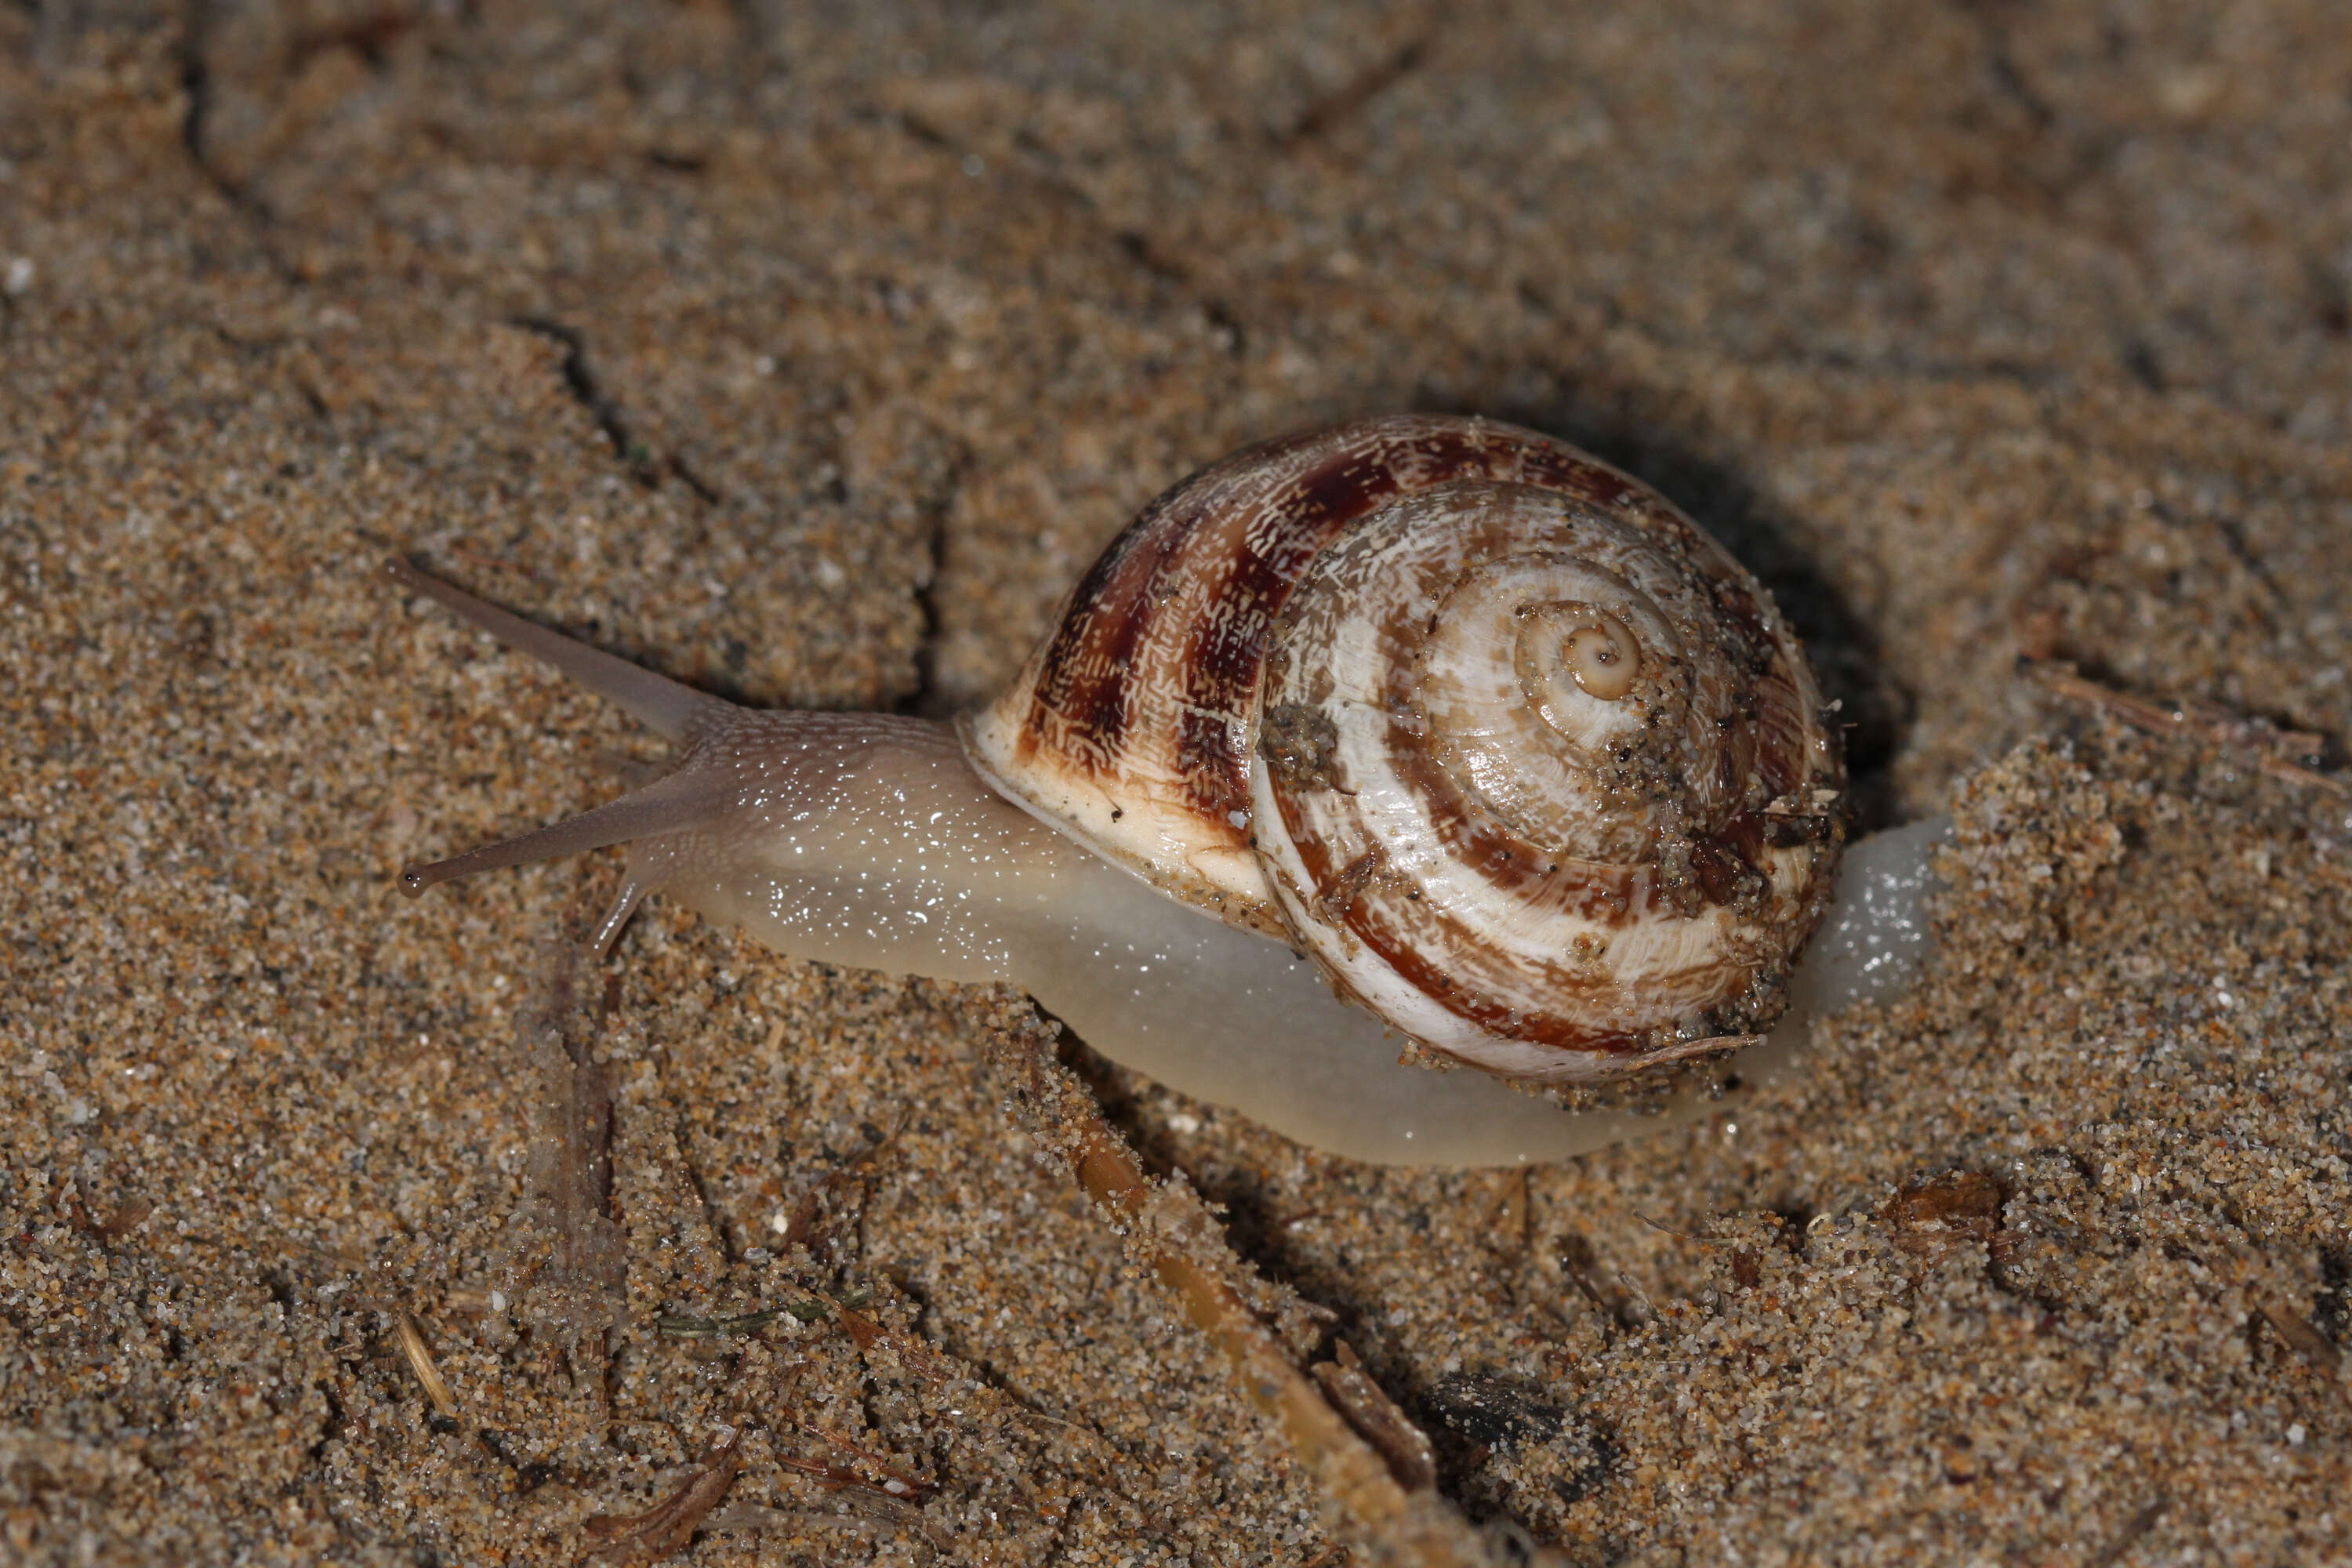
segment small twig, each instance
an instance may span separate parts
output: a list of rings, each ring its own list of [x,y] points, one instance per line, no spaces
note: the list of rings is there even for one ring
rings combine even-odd
[[[709,1513],[724,1496],[741,1466],[740,1426],[720,1426],[715,1442],[698,1458],[698,1471],[670,1495],[644,1512],[631,1516],[593,1516],[584,1522],[585,1533],[601,1543],[592,1554],[609,1561],[645,1563],[657,1561],[687,1547]]]
[[[749,1336],[790,1313],[803,1323],[817,1321],[826,1314],[821,1304],[806,1303],[789,1308],[779,1308],[724,1318],[700,1318],[678,1315],[663,1316],[656,1321],[656,1334],[667,1337],[692,1339]]]
[[[2344,1388],[2342,1352],[2307,1318],[2296,1312],[2280,1297],[2265,1294],[2257,1299],[2256,1309],[2282,1342],[2294,1352],[2340,1388]],[[2352,1396],[2352,1389],[2347,1389],[2347,1396]]]
[[[1617,1273],[1617,1281],[1626,1293],[1623,1316],[1629,1326],[1637,1326],[1655,1321],[1657,1314],[1654,1307],[1626,1271],[1620,1269]]]
[[[899,1495],[885,1489],[856,1471],[839,1465],[806,1459],[792,1455],[777,1454],[774,1460],[780,1467],[809,1477],[852,1506],[862,1506],[882,1517],[918,1530],[932,1546],[944,1548],[950,1542],[936,1533],[912,1495]]]
[[[907,1474],[878,1454],[813,1421],[797,1422],[801,1430],[866,1463],[882,1473],[884,1479],[877,1488],[887,1495],[908,1500],[937,1489],[934,1485]],[[877,1484],[866,1479],[866,1485],[875,1488]]]
[[[2279,779],[2352,801],[2352,780],[2323,772],[2298,758],[2315,759],[2325,743],[2322,737],[2305,732],[2283,731],[2214,705],[2185,700],[2164,701],[2133,696],[2082,676],[2070,663],[2021,658],[2021,668],[2029,678],[2054,696],[2111,714],[2133,727],[2156,735],[2189,735],[2251,756],[2262,772]]]
[[[1295,148],[1328,132],[1332,127],[1349,118],[1417,68],[1429,53],[1434,34],[1423,34],[1407,41],[1339,87],[1312,101],[1281,139],[1286,148]]]
[[[1355,1351],[1344,1339],[1335,1342],[1335,1360],[1316,1363],[1310,1372],[1328,1397],[1360,1435],[1381,1455],[1396,1481],[1409,1491],[1423,1490],[1434,1485],[1436,1463],[1431,1440],[1364,1370]]]
[[[453,1420],[458,1417],[458,1408],[446,1382],[439,1372],[415,1321],[404,1310],[396,1313],[397,1336],[401,1350],[432,1405],[443,1417]]]
[[[860,1489],[874,1490],[872,1484],[854,1471],[835,1464],[802,1458],[796,1456],[779,1454],[775,1461],[784,1468],[816,1479],[829,1489]]]
[[[1108,1440],[1103,1435],[1086,1424],[1043,1411],[1021,1403],[1008,1395],[1006,1401],[1008,1407],[1015,1414],[1025,1418],[1066,1428],[1099,1445],[1109,1447]]]

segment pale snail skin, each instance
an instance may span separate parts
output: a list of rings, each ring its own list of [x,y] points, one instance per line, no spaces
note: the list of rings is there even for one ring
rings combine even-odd
[[[1753,579],[1654,493],[1558,441],[1491,422],[1409,415],[1272,442],[1202,471],[1155,502],[1096,565],[1013,686],[962,730],[888,715],[749,711],[530,624],[396,563],[399,580],[613,700],[677,745],[676,771],[628,796],[536,833],[403,874],[407,887],[625,841],[628,875],[595,940],[601,952],[644,893],[658,889],[793,956],[954,980],[1015,983],[1106,1057],[1319,1149],[1377,1163],[1486,1167],[1563,1158],[1723,1107],[1718,1082],[1680,1090],[1660,1111],[1565,1110],[1490,1075],[1578,1082],[1749,1042],[1791,996],[1789,1019],[1737,1059],[1740,1085],[1769,1083],[1803,1040],[1806,1016],[1904,985],[1925,942],[1918,907],[1936,823],[1866,839],[1836,875],[1838,757],[1800,652]],[[1381,1017],[1335,994],[1334,984],[1433,1050],[1489,1070],[1439,1072],[1402,1063]],[[1409,759],[1401,780],[1381,773],[1398,740],[1435,742],[1445,773]],[[1724,735],[1763,784],[1693,752]],[[1541,844],[1570,833],[1614,858],[1588,864]],[[1432,1000],[1428,967],[1403,942],[1433,935],[1444,952]],[[1837,906],[1791,983],[1790,966],[1832,898]],[[1313,862],[1342,865],[1338,891],[1316,886]],[[1441,863],[1449,842],[1475,850],[1469,871]],[[1550,759],[1520,760],[1528,733]]]

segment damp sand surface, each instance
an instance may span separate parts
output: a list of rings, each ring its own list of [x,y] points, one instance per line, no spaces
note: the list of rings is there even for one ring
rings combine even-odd
[[[1092,554],[1160,488],[1249,439],[1400,406],[1491,413],[1577,439],[1676,497],[1767,579],[1846,716],[1864,826],[1953,814],[1938,958],[1912,996],[1825,1023],[1799,1081],[1696,1128],[1523,1173],[1383,1171],[1319,1155],[1063,1047],[1144,1163],[1217,1204],[1252,1308],[1303,1361],[1350,1351],[1433,1446],[1436,1487],[1494,1549],[1610,1563],[2329,1563],[2352,1533],[2352,805],[2278,760],[2341,764],[2352,729],[2352,37],[2326,5],[2231,12],[1767,5],[1573,10],[781,7],[7,8],[0,43],[0,1558],[28,1563],[573,1563],[589,1552],[711,1563],[1318,1563],[1378,1558],[1046,1150],[1007,1041],[1036,1029],[1020,997],[786,961],[655,901],[601,966],[575,948],[618,873],[605,854],[399,900],[394,869],[592,805],[661,752],[617,714],[384,583],[394,551],[605,647],[741,701],[950,714],[1007,678]],[[2105,689],[2262,721],[2148,733],[2021,668],[2061,659]]]

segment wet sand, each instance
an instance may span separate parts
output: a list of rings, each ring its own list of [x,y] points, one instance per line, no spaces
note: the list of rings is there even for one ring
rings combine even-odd
[[[656,900],[601,968],[567,954],[618,880],[609,854],[399,899],[395,868],[585,807],[661,750],[614,711],[392,589],[377,568],[394,551],[605,647],[743,701],[949,714],[1006,679],[1093,552],[1166,483],[1253,438],[1401,406],[1490,413],[1579,440],[1680,500],[1774,588],[1847,715],[1865,826],[1954,814],[1937,961],[1911,997],[1823,1025],[1801,1083],[1716,1121],[1525,1174],[1381,1171],[1319,1155],[1065,1047],[1146,1165],[1220,1204],[1250,1301],[1303,1360],[1345,1342],[1435,1447],[1437,1486],[1507,1560],[1529,1541],[1579,1563],[2336,1562],[2352,1530],[2352,804],[2193,725],[2150,737],[2020,672],[2029,654],[2138,697],[2197,699],[2347,755],[2352,631],[2352,34],[2321,4],[2116,17],[2075,8],[1780,6],[1440,15],[1406,8],[772,11],[763,5],[530,10],[0,11],[0,1555],[16,1562],[567,1563],[740,1433],[689,1562],[1333,1563],[1347,1535],[1284,1440],[1042,1145],[1004,1041],[1035,1026],[1020,997],[786,961]]]

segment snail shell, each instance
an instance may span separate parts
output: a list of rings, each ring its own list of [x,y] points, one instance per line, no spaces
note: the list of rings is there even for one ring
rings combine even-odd
[[[1278,440],[1231,457],[1179,485],[1143,512],[1086,574],[1012,687],[962,727],[967,754],[995,789],[1100,854],[1236,926],[1292,940],[1349,994],[1423,1046],[1500,1075],[1549,1081],[1601,1079],[1746,1040],[1781,1011],[1790,966],[1825,908],[1840,847],[1841,754],[1801,649],[1760,584],[1668,501],[1606,464],[1533,432],[1478,418],[1398,415]]]

